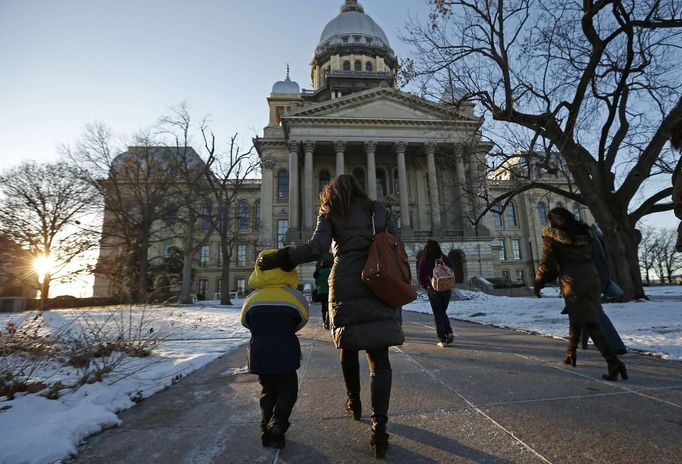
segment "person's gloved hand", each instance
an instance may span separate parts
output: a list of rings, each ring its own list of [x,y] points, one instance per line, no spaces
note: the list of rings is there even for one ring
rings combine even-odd
[[[284,248],[280,249],[275,253],[268,254],[260,257],[258,263],[259,269],[264,271],[279,268],[287,272],[292,270],[297,266],[291,262],[288,254],[289,246]]]
[[[541,298],[541,291],[544,287],[543,283],[539,281],[535,281],[534,284],[534,291],[535,295],[539,298]]]

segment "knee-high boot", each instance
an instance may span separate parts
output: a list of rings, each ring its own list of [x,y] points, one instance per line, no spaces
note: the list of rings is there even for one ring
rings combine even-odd
[[[357,351],[352,351],[342,350],[341,357],[341,366],[347,393],[347,398],[344,405],[344,410],[347,415],[352,415],[355,420],[360,420],[362,415],[362,406],[360,396],[360,389],[359,366],[358,355]]]
[[[582,328],[581,326],[573,322],[569,322],[569,331],[567,347],[564,360],[564,364],[569,365],[576,366],[577,354],[576,352]]]
[[[613,381],[617,380],[619,373],[624,381],[628,379],[625,365],[618,357],[600,326],[597,324],[592,324],[587,326],[588,331],[593,341],[606,361],[608,366],[608,374],[603,375],[603,378],[607,380]]]
[[[370,446],[374,452],[376,458],[384,458],[388,445],[389,434],[386,433],[386,424],[388,420],[388,411],[390,400],[392,377],[392,369],[378,369],[370,372],[370,380],[371,400],[372,414],[371,418],[372,422],[371,431]]]

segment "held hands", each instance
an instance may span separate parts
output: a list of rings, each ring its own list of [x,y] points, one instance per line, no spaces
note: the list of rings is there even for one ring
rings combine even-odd
[[[260,257],[258,263],[259,269],[263,271],[279,268],[287,272],[292,270],[297,266],[291,262],[288,254],[289,246],[284,248],[280,249],[275,253],[268,254]]]
[[[280,266],[279,265],[276,252],[268,255],[261,256],[258,261],[258,266],[260,270],[264,271],[274,269]]]

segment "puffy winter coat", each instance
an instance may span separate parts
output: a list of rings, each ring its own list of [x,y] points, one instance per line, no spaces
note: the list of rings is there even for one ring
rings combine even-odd
[[[286,272],[279,268],[263,271],[256,265],[249,279],[249,287],[257,289],[250,293],[244,302],[241,313],[241,323],[250,330],[252,335],[249,345],[249,372],[256,374],[281,374],[295,371],[300,367],[301,351],[299,341],[295,333],[307,323],[309,316],[309,305],[303,294],[296,289],[298,282],[298,275],[296,271]],[[258,255],[273,253],[278,250],[264,250]]]
[[[548,227],[543,230],[543,240],[541,261],[535,279],[543,285],[559,277],[561,290],[565,300],[566,309],[572,321],[582,324],[598,323],[601,291],[600,277],[595,264],[595,252],[591,230],[585,224],[581,226],[573,241],[567,233],[559,229]]]
[[[370,289],[361,279],[361,274],[368,257],[368,252],[373,240],[371,216],[371,211],[363,206],[359,200],[354,200],[349,214],[342,218],[322,214],[318,216],[316,229],[308,243],[289,248],[289,258],[293,264],[315,261],[328,251],[333,241],[334,262],[329,279],[330,288],[329,295],[330,306],[329,311],[333,339],[338,349],[359,350],[373,349],[402,344],[404,340],[401,309],[392,308],[376,298]],[[383,224],[388,232],[398,234],[397,228],[389,211],[381,204],[375,203],[377,231],[381,231]]]

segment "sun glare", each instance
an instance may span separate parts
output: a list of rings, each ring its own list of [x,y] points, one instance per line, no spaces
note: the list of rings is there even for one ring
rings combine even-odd
[[[46,274],[51,274],[55,269],[56,264],[52,257],[48,255],[37,257],[34,263],[34,267],[35,271],[39,274],[39,279],[41,282]]]

